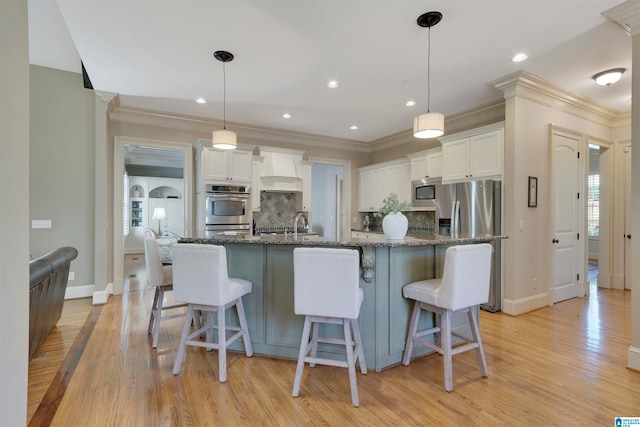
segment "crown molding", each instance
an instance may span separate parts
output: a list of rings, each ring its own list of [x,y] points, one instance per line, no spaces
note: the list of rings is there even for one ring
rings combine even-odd
[[[536,102],[605,126],[610,127],[623,113],[616,109],[601,104],[594,100],[578,94],[524,71],[519,71],[488,83],[503,91],[505,99],[516,96]]]
[[[504,107],[505,103],[503,99],[497,101],[482,105],[478,107],[445,117],[445,136],[466,129],[474,128],[485,124],[503,121],[505,113]],[[405,144],[411,143],[416,141],[412,128],[408,129],[370,142],[371,152],[378,151]],[[439,140],[435,137],[434,140]]]
[[[640,33],[640,3],[636,0],[627,0],[627,1],[605,11],[601,14],[611,21],[617,24],[625,30],[629,35],[634,36]]]
[[[369,153],[369,144],[365,142],[317,135],[232,122],[227,121],[226,126],[238,134],[238,139],[242,139],[249,145],[264,145],[269,143],[288,144],[299,146],[321,147],[329,149]],[[110,113],[111,121],[148,126],[195,132],[208,133],[214,129],[223,127],[223,121],[154,110],[141,109],[127,106],[120,106]]]

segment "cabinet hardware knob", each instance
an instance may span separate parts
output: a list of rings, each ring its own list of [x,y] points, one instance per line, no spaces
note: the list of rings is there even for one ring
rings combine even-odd
[[[559,243],[559,240],[554,238],[553,240],[552,238],[552,243],[555,243],[553,244],[558,243]]]

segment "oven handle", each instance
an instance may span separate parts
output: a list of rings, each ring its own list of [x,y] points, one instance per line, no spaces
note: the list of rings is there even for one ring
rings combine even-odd
[[[206,197],[213,196],[231,196],[235,197],[248,198],[250,197],[250,193],[242,192],[206,192]]]

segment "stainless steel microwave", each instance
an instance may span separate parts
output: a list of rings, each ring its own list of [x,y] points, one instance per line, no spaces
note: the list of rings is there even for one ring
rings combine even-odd
[[[436,187],[441,184],[441,180],[433,180],[422,179],[418,180],[412,181],[411,193],[412,207],[417,208],[431,208],[435,209],[436,205]]]

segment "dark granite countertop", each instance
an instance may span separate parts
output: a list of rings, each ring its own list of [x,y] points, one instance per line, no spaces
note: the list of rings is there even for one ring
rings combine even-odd
[[[420,234],[420,237],[412,236],[406,236],[402,241],[388,241],[383,234],[371,233],[371,236],[364,238],[355,238],[349,237],[339,241],[330,240],[317,236],[306,236],[301,233],[296,241],[291,234],[280,234],[261,236],[240,235],[230,236],[221,236],[210,238],[180,238],[178,242],[183,243],[216,244],[221,243],[260,244],[309,246],[337,246],[360,247],[399,247],[439,245],[459,243],[488,242],[509,238],[504,235],[475,237],[459,235],[455,237],[432,234]]]

